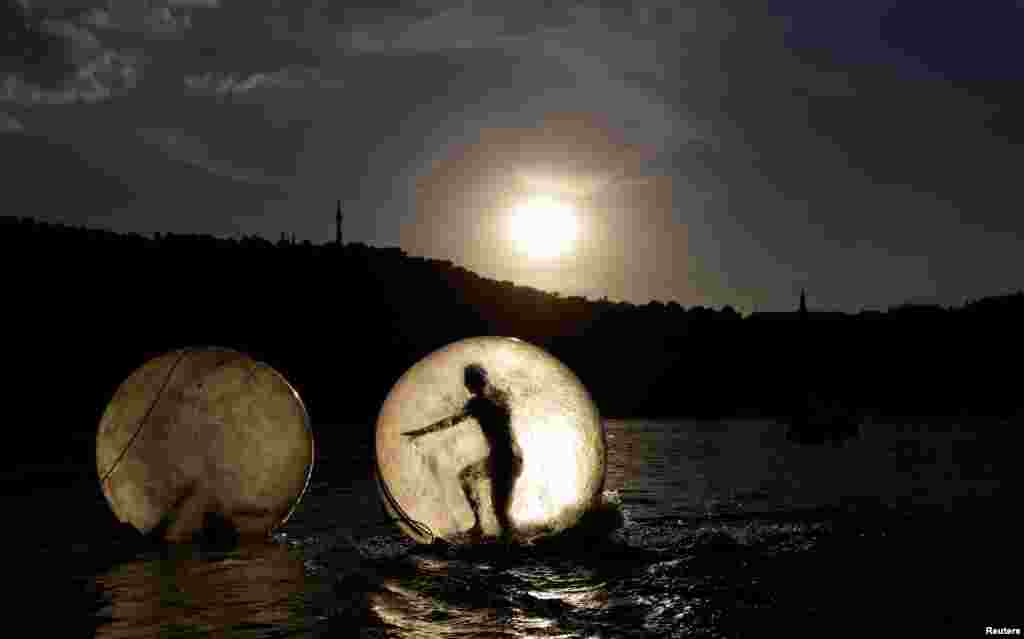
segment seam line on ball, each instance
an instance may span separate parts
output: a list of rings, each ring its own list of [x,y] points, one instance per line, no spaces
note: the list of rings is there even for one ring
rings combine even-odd
[[[429,538],[432,542],[437,538],[429,526],[412,518],[402,507],[394,496],[382,474],[377,456],[375,451],[376,476],[383,494],[389,504],[396,512],[398,520],[401,520],[423,537]]]
[[[101,484],[107,481],[116,469],[138,436],[166,389],[176,369],[185,356],[189,353],[189,349],[183,349],[182,352],[171,368],[156,396],[141,419],[138,426],[132,436],[110,468],[101,479]]]

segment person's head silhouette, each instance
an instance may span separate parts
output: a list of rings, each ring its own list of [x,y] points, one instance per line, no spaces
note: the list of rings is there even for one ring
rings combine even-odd
[[[487,373],[483,367],[478,364],[468,364],[464,370],[464,383],[468,390],[474,395],[478,396],[482,395],[488,384]]]

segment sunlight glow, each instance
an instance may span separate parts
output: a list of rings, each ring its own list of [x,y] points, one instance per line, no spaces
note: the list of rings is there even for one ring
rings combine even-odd
[[[516,245],[529,256],[535,258],[551,258],[570,252],[577,240],[578,224],[575,208],[566,202],[550,196],[537,195],[528,198],[513,207],[510,223],[511,236]]]

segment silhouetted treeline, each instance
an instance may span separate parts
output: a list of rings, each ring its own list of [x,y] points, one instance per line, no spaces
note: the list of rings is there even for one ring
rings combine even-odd
[[[151,237],[69,227],[10,217],[0,219],[0,247],[4,255],[4,314],[10,366],[19,383],[9,397],[23,414],[14,429],[94,431],[104,407],[120,383],[149,357],[182,346],[219,345],[243,350],[279,369],[299,390],[317,426],[373,418],[392,385],[407,368],[432,350],[466,336],[489,334],[519,337],[548,349],[578,373],[605,415],[780,416],[792,411],[794,398],[804,391],[851,411],[883,415],[1020,415],[1018,328],[1024,318],[1024,293],[984,299],[954,309],[906,305],[883,312],[839,313],[757,313],[743,318],[729,306],[721,310],[656,302],[642,305],[569,297],[487,279],[449,262],[408,256],[402,250],[254,238],[222,239],[198,235],[159,234]]]

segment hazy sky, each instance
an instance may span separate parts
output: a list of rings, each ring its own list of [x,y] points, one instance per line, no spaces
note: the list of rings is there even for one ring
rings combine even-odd
[[[353,3],[293,0],[2,0],[0,51],[0,171],[3,213],[126,231],[280,235],[284,231],[318,243],[333,238],[335,199],[343,201],[346,239],[452,260],[486,276],[562,292],[643,303],[652,299],[754,310],[788,310],[805,287],[811,306],[852,311],[909,301],[947,303],[1024,288],[1024,225],[1017,191],[1024,139],[1021,122],[1024,3],[741,1],[563,3],[520,1]],[[550,261],[534,260],[512,250],[504,222],[518,174],[565,179],[591,196],[585,215],[586,251]]]

